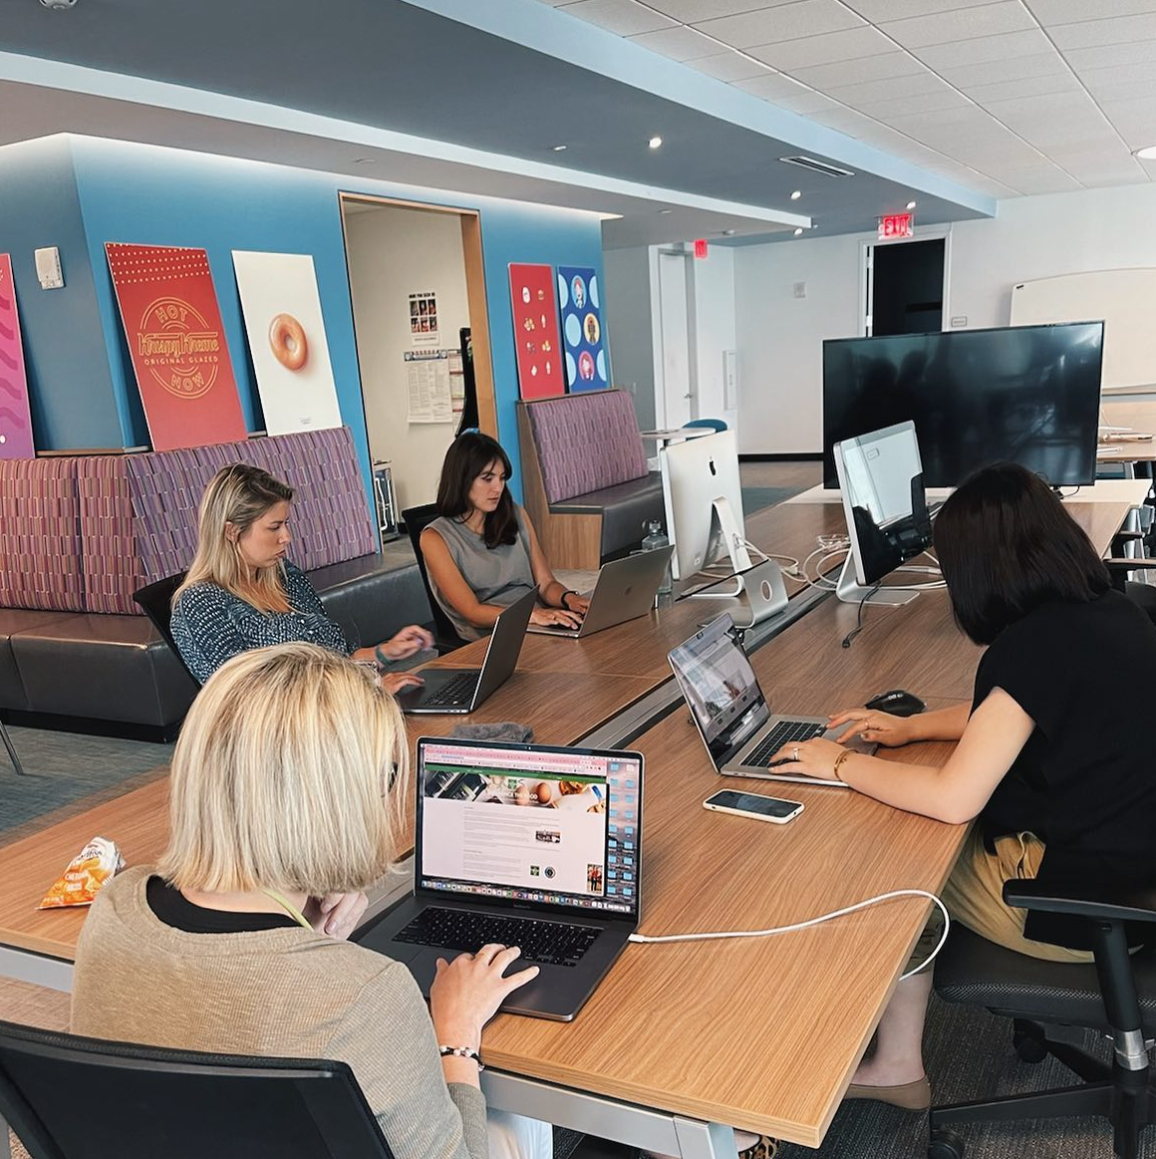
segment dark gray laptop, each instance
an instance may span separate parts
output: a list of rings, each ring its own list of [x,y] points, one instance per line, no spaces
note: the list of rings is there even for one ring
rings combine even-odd
[[[840,779],[825,780],[793,773],[781,773],[768,765],[783,745],[818,738],[837,740],[846,726],[829,730],[826,717],[784,716],[772,714],[748,659],[733,635],[734,624],[728,613],[711,622],[669,654],[670,663],[702,739],[719,772],[725,775],[828,786],[847,787]],[[874,753],[878,745],[856,739],[849,744],[856,752]]]
[[[529,625],[528,632],[571,638],[581,638],[643,616],[653,609],[656,594],[675,547],[670,546],[650,551],[643,551],[602,565],[589,606],[580,626],[576,628],[557,625]]]
[[[505,610],[495,623],[489,639],[486,653],[481,669],[425,668],[420,673],[425,682],[422,686],[403,689],[396,698],[403,711],[414,714],[468,714],[479,706],[508,679],[515,669],[530,616],[537,600],[537,589],[530,591]]]
[[[643,757],[637,752],[421,738],[417,746],[414,894],[354,936],[363,945],[406,964],[427,997],[438,961],[494,943],[519,946],[523,952],[508,973],[536,963],[541,971],[533,981],[510,994],[501,1010],[563,1021],[572,1020],[637,929],[640,914]]]

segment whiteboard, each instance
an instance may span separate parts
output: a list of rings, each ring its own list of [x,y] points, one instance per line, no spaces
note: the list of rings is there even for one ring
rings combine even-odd
[[[1104,320],[1105,326],[1102,386],[1106,389],[1156,384],[1156,268],[1133,268],[1069,274],[1022,283],[1013,287],[1010,320],[1012,326],[1065,322]]]

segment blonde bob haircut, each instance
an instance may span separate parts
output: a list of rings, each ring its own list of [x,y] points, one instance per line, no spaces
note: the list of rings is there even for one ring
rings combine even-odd
[[[293,643],[247,651],[227,662],[204,685],[186,718],[174,753],[171,778],[171,839],[158,870],[176,888],[218,892],[251,891],[268,888],[317,896],[362,890],[388,871],[402,818],[408,775],[408,745],[403,717],[393,697],[379,686],[371,668],[309,643]]]
[[[241,557],[236,539],[230,537],[229,524],[238,538],[277,503],[292,501],[294,489],[259,467],[246,464],[235,464],[220,469],[206,487],[199,508],[197,549],[184,581],[174,594],[172,601],[174,607],[185,589],[199,583],[213,583],[248,602],[262,612],[286,612],[290,610],[284,587],[281,566],[251,569]]]

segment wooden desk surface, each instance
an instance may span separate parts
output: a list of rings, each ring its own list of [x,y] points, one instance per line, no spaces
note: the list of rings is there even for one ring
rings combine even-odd
[[[1135,431],[1156,434],[1156,401],[1139,401],[1125,397],[1114,398],[1106,393],[1102,399],[1102,422],[1112,425],[1130,427]],[[1156,461],[1156,439],[1143,442],[1109,442],[1100,446],[1098,456],[1101,462],[1119,461],[1148,462]],[[1109,450],[1105,454],[1105,449],[1119,447],[1118,453]]]

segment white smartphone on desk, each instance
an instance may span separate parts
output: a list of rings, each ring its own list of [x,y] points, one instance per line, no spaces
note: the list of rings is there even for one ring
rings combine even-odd
[[[778,824],[785,824],[799,815],[805,807],[802,803],[751,793],[728,790],[719,791],[704,801],[704,809],[723,812]]]

